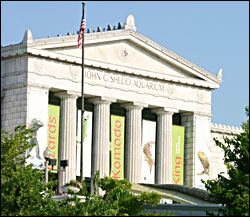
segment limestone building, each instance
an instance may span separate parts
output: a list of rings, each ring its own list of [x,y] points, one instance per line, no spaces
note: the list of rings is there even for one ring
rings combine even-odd
[[[211,92],[220,87],[222,80],[221,70],[216,76],[137,32],[133,15],[129,15],[124,25],[119,23],[117,28],[110,26],[105,30],[98,27],[97,31],[87,30],[85,34],[85,55],[84,84],[86,119],[89,119],[84,152],[84,167],[85,175],[89,176],[99,170],[102,177],[107,176],[118,176],[118,172],[113,172],[111,163],[116,168],[123,168],[123,177],[134,183],[146,182],[146,170],[143,165],[147,163],[150,168],[148,173],[151,178],[148,182],[162,184],[173,183],[173,175],[180,176],[179,171],[173,169],[173,163],[177,162],[173,157],[173,125],[183,127],[184,131],[184,144],[183,157],[179,162],[183,167],[183,184],[190,186],[202,187],[200,179],[215,178],[219,172],[225,170],[223,163],[223,154],[214,144],[212,138],[241,132],[240,128],[211,124]],[[15,126],[25,124],[30,127],[34,127],[34,123],[41,123],[37,129],[37,139],[40,150],[39,154],[40,158],[46,146],[59,146],[59,150],[56,158],[69,160],[69,164],[62,176],[63,184],[79,175],[79,139],[81,99],[81,50],[77,48],[77,34],[37,39],[33,39],[31,31],[27,30],[21,43],[13,45],[2,47],[1,52],[1,128],[12,132]],[[121,151],[120,144],[124,143],[123,152],[115,152],[113,156],[116,161],[112,161],[112,131],[117,138],[116,150]],[[58,119],[49,116],[51,106],[58,108]],[[118,129],[112,128],[112,117],[121,117],[114,125]],[[116,132],[123,122],[124,131]],[[123,142],[117,140],[123,132]],[[201,151],[206,159],[202,162]],[[207,158],[208,167],[204,166]],[[58,139],[58,144],[53,139]]]

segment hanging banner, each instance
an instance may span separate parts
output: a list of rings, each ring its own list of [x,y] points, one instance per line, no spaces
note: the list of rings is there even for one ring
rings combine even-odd
[[[183,185],[184,177],[184,138],[185,128],[181,126],[172,125],[172,146],[173,144],[172,151],[172,184],[176,184]]]
[[[121,116],[119,116],[111,115],[111,172],[110,176],[115,179],[124,179],[124,137],[125,121],[125,117]]]
[[[53,170],[52,170],[52,166],[49,165],[48,168],[50,170],[54,171],[52,172],[57,172],[58,158],[58,153],[59,135],[59,126],[60,110],[60,106],[52,105],[49,104],[48,107],[48,122],[47,139],[47,143],[48,149],[52,152],[52,156],[50,158],[57,159],[56,166],[53,167]]]
[[[210,147],[209,149],[210,143],[210,134],[211,130],[210,127],[210,123],[207,118],[208,117],[198,116],[196,118],[196,134],[194,143],[196,144],[194,161],[195,160],[194,176],[195,180],[194,187],[200,188],[206,190],[205,185],[201,180],[207,181],[210,177],[210,158]]]
[[[86,177],[91,177],[91,157],[92,137],[92,121],[93,113],[89,111],[84,111],[84,117],[83,136],[83,148],[84,152],[83,157],[83,176]],[[77,127],[77,162],[76,175],[79,176],[80,176],[80,171],[81,165],[80,167],[81,157],[81,110],[78,110]]]
[[[142,155],[143,153],[142,160],[142,173],[141,178],[142,176],[141,182],[144,183],[154,184],[155,182],[155,177],[154,179],[155,173],[155,151],[156,131],[156,122],[154,121],[143,120],[142,133]]]

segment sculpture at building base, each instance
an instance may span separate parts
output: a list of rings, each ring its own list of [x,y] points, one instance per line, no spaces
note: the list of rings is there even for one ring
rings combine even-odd
[[[29,148],[27,152],[28,156],[29,154],[30,156],[27,160],[27,164],[33,163],[31,164],[33,164],[35,168],[41,168],[41,164],[45,163],[44,162],[44,159],[41,157],[40,152],[41,148],[37,138],[37,132],[40,128],[44,126],[43,122],[35,118],[35,119],[32,120],[30,129],[34,130],[32,134],[32,137],[30,141],[30,144],[37,144],[34,146]]]

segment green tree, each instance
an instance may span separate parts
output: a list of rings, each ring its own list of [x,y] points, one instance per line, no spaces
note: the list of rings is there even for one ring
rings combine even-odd
[[[71,191],[72,198],[66,199],[61,201],[57,201],[50,199],[56,193],[49,189],[56,186],[57,182],[50,182],[46,185],[44,182],[44,171],[32,168],[33,164],[25,166],[26,159],[30,156],[25,157],[26,150],[34,145],[30,144],[29,141],[31,137],[32,130],[28,129],[24,126],[19,126],[15,128],[14,133],[9,134],[7,131],[1,130],[1,216],[69,216],[102,215],[107,216],[112,215],[116,215],[117,211],[113,208],[115,204],[110,204],[104,201],[101,196],[91,195],[87,194],[84,190],[87,199],[85,203],[80,202],[80,199]]]
[[[224,162],[226,166],[227,170],[228,178],[219,173],[218,177],[214,180],[209,180],[206,182],[204,182],[207,190],[211,192],[213,197],[217,200],[217,203],[222,204],[223,208],[219,210],[223,215],[230,216],[234,215],[237,216],[249,216],[249,119],[245,123],[242,124],[243,132],[230,138],[224,137],[224,144],[216,139],[214,139],[216,145],[223,149],[224,153]],[[249,117],[249,107],[245,108],[248,119]]]
[[[31,136],[32,130],[26,129],[26,127],[24,126],[19,126],[15,128],[14,133],[13,133],[9,135],[7,131],[1,129],[1,184],[3,184],[3,180],[7,180],[8,178],[12,176],[12,174],[16,169],[17,164],[23,165],[25,162],[27,158],[22,154],[25,153],[27,149],[35,145],[33,145],[29,143],[29,139],[31,139]]]
[[[33,146],[29,142],[32,130],[28,129],[24,126],[19,126],[9,135],[8,131],[1,130],[1,216],[106,216],[129,215],[138,215],[143,208],[143,203],[146,202],[152,205],[158,204],[160,199],[159,195],[151,193],[152,194],[143,193],[139,196],[136,196],[131,193],[131,184],[126,180],[115,180],[110,178],[100,179],[98,171],[94,179],[95,187],[95,194],[89,194],[87,190],[85,182],[79,183],[72,181],[69,184],[80,188],[79,195],[84,195],[86,200],[82,203],[75,193],[69,190],[69,194],[73,197],[60,201],[51,200],[51,197],[56,194],[51,189],[56,186],[57,182],[50,182],[46,185],[44,182],[44,171],[32,168],[32,165],[25,166],[26,159],[30,156],[25,157],[24,153],[29,148]],[[99,187],[108,192],[104,199],[99,193]]]
[[[95,216],[99,215],[106,216],[135,216],[139,215],[144,208],[143,204],[146,203],[153,206],[158,205],[160,201],[161,197],[158,193],[148,193],[144,192],[140,195],[134,195],[131,190],[132,185],[127,179],[121,180],[114,179],[107,177],[100,179],[98,170],[94,178],[94,194],[89,194],[86,187],[86,183],[81,183],[73,181],[66,185],[78,187],[81,190],[76,194],[86,196],[86,200],[84,204],[83,215],[91,215]],[[103,196],[100,195],[100,191],[105,191],[105,195]]]
[[[106,191],[106,195],[105,200],[109,201],[111,204],[113,201],[117,201],[117,205],[118,215],[125,215],[134,216],[139,215],[139,214],[144,208],[143,203],[147,203],[152,206],[155,206],[159,204],[161,197],[159,194],[155,193],[149,193],[143,192],[139,195],[136,195],[132,194],[132,184],[127,180],[126,179],[122,180],[113,179],[109,177],[105,177],[105,178],[101,180],[101,182],[100,186],[102,190]]]
[[[51,200],[47,200],[54,193],[46,189],[50,185],[46,186],[43,182],[43,171],[37,169],[33,169],[31,165],[25,166],[26,159],[30,156],[25,157],[26,150],[35,145],[28,142],[31,137],[32,130],[28,129],[24,126],[19,126],[15,128],[14,133],[9,134],[7,131],[1,130],[1,215],[9,216],[26,215],[34,215],[34,213],[39,213],[44,207],[49,208],[46,207],[55,202]],[[45,212],[48,209],[44,209]]]

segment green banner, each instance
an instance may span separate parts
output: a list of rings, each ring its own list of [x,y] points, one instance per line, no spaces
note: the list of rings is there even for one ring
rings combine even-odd
[[[172,128],[172,143],[173,147],[172,152],[172,184],[176,184],[183,185],[184,175],[184,138],[185,128],[181,126],[177,126],[173,125]]]
[[[111,174],[110,176],[115,179],[124,179],[124,131],[125,121],[125,117],[119,116],[111,115]]]
[[[58,151],[59,133],[59,124],[60,110],[60,106],[50,105],[49,103],[48,108],[48,122],[47,139],[47,143],[48,149],[52,152],[52,156],[49,158],[57,159],[57,162],[53,169],[54,169],[53,172],[56,172],[57,167],[58,163]],[[47,168],[50,170],[53,168],[50,166]]]

